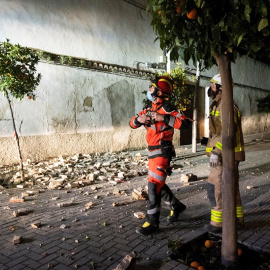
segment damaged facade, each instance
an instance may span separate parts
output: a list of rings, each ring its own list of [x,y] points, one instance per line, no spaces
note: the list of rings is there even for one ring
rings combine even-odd
[[[1,41],[9,40],[14,43],[63,56],[69,56],[96,61],[97,65],[89,69],[41,61],[38,66],[38,72],[42,74],[41,82],[36,91],[37,101],[25,99],[21,101],[12,100],[16,123],[21,141],[23,159],[41,160],[62,155],[72,155],[76,153],[88,153],[118,151],[125,149],[146,147],[144,128],[133,130],[129,127],[129,119],[142,108],[144,96],[143,91],[148,89],[149,77],[145,72],[154,73],[154,69],[145,68],[145,63],[158,63],[163,53],[158,42],[154,42],[155,36],[151,24],[151,17],[142,7],[147,1],[102,0],[86,1],[43,1],[39,0],[15,1],[4,0],[0,2]],[[239,106],[243,116],[243,130],[245,134],[262,132],[266,115],[258,114],[256,99],[268,95],[270,82],[269,67],[253,60],[245,57],[237,59],[237,63],[232,65],[232,72],[235,83],[234,97]],[[13,140],[13,132],[10,112],[6,98],[0,94],[0,164],[18,163],[16,146]],[[200,83],[198,118],[198,137],[207,136],[207,100],[204,89],[209,85],[209,79],[219,71],[215,67],[210,70],[202,72]],[[194,66],[182,63],[182,67],[190,71],[189,75],[195,74]],[[180,144],[180,133],[176,131],[175,144]],[[104,63],[109,69],[99,68],[99,63]],[[123,70],[132,69],[134,74]]]

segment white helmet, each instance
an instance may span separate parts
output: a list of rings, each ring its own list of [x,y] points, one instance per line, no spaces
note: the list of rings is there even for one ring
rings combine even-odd
[[[222,85],[221,81],[221,77],[220,74],[218,74],[214,76],[210,81],[211,82],[221,85]]]

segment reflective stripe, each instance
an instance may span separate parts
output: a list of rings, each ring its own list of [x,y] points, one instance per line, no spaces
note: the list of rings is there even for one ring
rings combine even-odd
[[[218,211],[216,211],[212,209],[211,212],[211,220],[218,223],[222,223],[222,212]]]
[[[245,151],[245,150],[244,146],[239,146],[241,147],[235,147],[234,152],[240,152]],[[212,148],[206,148],[206,152],[209,153],[214,149]],[[220,148],[216,145],[218,148],[222,150],[222,145],[221,143],[221,148]]]
[[[164,201],[165,204],[170,205],[170,202],[168,201]]]
[[[160,208],[155,208],[147,210],[147,214],[154,214],[158,212],[160,212]]]
[[[155,125],[151,125],[151,129],[156,130],[156,126]]]
[[[132,122],[133,125],[137,127],[141,125],[137,125],[135,122],[135,119],[137,118],[134,118]]]
[[[222,144],[219,142],[217,142],[216,145],[217,148],[221,150],[222,150]]]
[[[175,121],[175,117],[170,116],[170,119],[168,125],[172,127],[174,126]]]
[[[235,147],[235,150],[233,151],[237,152],[241,152],[245,150],[244,147],[245,146],[238,146],[240,147]]]
[[[147,222],[146,222],[141,226],[144,228],[149,226],[151,224]]]
[[[166,180],[166,176],[161,176],[149,170],[148,174],[154,178],[160,181],[165,181]]]
[[[211,212],[211,214],[221,217],[222,217],[222,212],[218,211],[216,211],[212,209]]]
[[[211,220],[217,222],[218,223],[222,223],[222,218],[218,218],[214,216],[211,216]]]
[[[152,151],[148,151],[148,155],[149,157],[162,154],[162,153],[161,149],[159,149]]]
[[[220,111],[214,111],[214,110],[210,112],[211,115],[216,116],[220,116]]]
[[[243,217],[243,211],[242,206],[238,206],[240,207],[236,207],[236,217],[238,218]]]
[[[182,113],[179,113],[175,116],[176,118],[182,116],[183,114]]]

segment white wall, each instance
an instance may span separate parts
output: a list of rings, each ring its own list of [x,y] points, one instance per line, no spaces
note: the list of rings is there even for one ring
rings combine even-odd
[[[16,123],[20,135],[23,154],[23,158],[41,159],[62,154],[72,154],[78,152],[115,151],[133,147],[145,147],[145,132],[142,128],[135,133],[129,126],[129,119],[141,110],[143,97],[142,91],[148,89],[149,82],[145,78],[122,76],[116,73],[106,73],[45,63],[39,63],[38,70],[42,75],[41,82],[36,91],[37,97],[36,101],[26,99],[19,101],[12,99]],[[150,15],[143,10],[122,0],[45,0],[12,0],[0,0],[0,41],[10,40],[10,42],[58,54],[83,58],[136,68],[138,62],[158,62],[159,56],[163,54],[159,47],[159,42],[154,43],[155,35],[152,28]],[[0,160],[3,163],[17,162],[16,148],[13,139],[13,132],[10,113],[7,101],[4,96],[0,94],[0,139],[1,143]]]
[[[12,100],[17,125],[20,137],[24,159],[40,160],[52,156],[73,154],[77,152],[118,151],[128,148],[145,147],[145,130],[142,128],[136,131],[132,130],[128,124],[130,117],[141,110],[143,97],[141,92],[148,89],[149,82],[144,78],[126,76],[115,73],[107,73],[95,71],[45,63],[39,63],[38,70],[42,75],[41,82],[36,91],[37,97],[36,101],[25,99],[21,101]],[[158,62],[163,52],[159,49],[159,42],[154,43],[155,35],[152,28],[150,15],[143,10],[122,0],[0,0],[0,41],[10,39],[10,42],[58,54],[94,60],[116,65],[120,65],[136,68],[139,62]],[[241,84],[269,90],[269,67],[247,58],[241,58],[232,68],[235,82]],[[8,104],[4,96],[0,94],[0,162],[5,164],[17,162],[17,154],[15,145],[13,141],[13,132]],[[267,93],[241,87],[235,87],[235,99],[243,111],[244,119],[244,129],[246,133],[258,132],[261,127],[255,104],[255,98],[265,96]],[[201,79],[200,86],[205,88],[209,83],[209,79],[219,71],[216,67],[202,73],[207,79]],[[176,132],[175,143],[179,142],[179,132]]]

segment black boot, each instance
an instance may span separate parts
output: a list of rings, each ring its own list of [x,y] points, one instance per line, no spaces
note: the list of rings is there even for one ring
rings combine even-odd
[[[157,224],[150,224],[149,222],[145,222],[139,229],[136,229],[136,233],[137,233],[147,236],[147,235],[151,235],[157,233],[158,233],[159,229],[159,225]]]
[[[184,212],[186,210],[186,206],[180,202],[179,203],[177,206],[172,209],[170,214],[167,218],[168,222],[176,222],[180,213]]]

